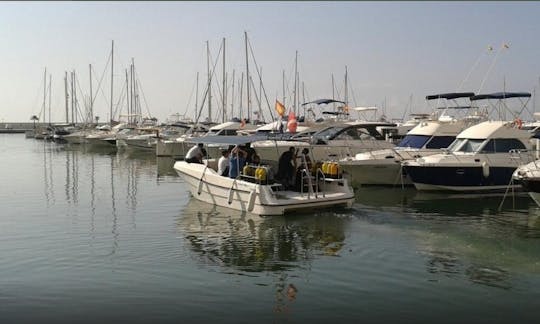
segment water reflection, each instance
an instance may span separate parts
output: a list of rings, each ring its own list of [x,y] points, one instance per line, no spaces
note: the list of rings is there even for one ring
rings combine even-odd
[[[158,177],[169,176],[173,176],[177,175],[173,167],[176,160],[170,157],[158,157],[156,158],[157,164],[157,169]]]
[[[318,256],[329,255],[339,255],[344,243],[345,237],[344,230],[349,220],[329,212],[295,217],[272,217],[264,218],[248,214],[239,214],[235,211],[190,199],[184,211],[178,220],[178,229],[189,243],[190,248],[199,263],[223,267],[223,271],[235,273],[242,272],[283,271],[298,267],[308,268],[311,260]]]
[[[516,271],[530,273],[540,273],[540,264],[529,261],[540,254],[540,247],[531,244],[530,240],[540,237],[540,211],[525,193],[515,193],[505,197],[504,194],[463,194],[419,192],[412,189],[364,188],[356,192],[357,208],[361,209],[361,217],[370,222],[380,223],[382,218],[384,223],[407,230],[415,237],[418,251],[425,257],[427,273],[448,278],[464,277],[472,283],[503,289],[512,289],[512,274]]]

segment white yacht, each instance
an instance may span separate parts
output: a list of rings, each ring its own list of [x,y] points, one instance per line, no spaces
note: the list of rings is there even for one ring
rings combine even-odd
[[[262,161],[276,161],[282,153],[286,151],[292,146],[299,148],[307,147],[315,160],[337,160],[344,157],[353,156],[358,153],[367,151],[392,148],[395,144],[386,140],[385,136],[378,131],[377,127],[394,127],[395,123],[379,122],[346,122],[333,124],[315,133],[306,140],[295,139],[287,140],[264,140],[253,142],[250,146],[255,149]]]
[[[357,154],[353,157],[348,157],[340,160],[340,164],[349,175],[352,186],[356,188],[362,185],[412,185],[410,178],[404,173],[401,165],[402,161],[413,159],[438,153],[444,148],[448,147],[462,130],[481,121],[480,115],[485,119],[485,115],[479,114],[475,107],[461,105],[455,100],[461,98],[468,98],[474,95],[471,91],[461,93],[447,93],[427,96],[425,100],[443,99],[447,101],[452,100],[452,106],[446,105],[440,116],[434,115],[431,120],[426,119],[429,114],[419,114],[417,126],[410,130],[397,146],[390,149],[371,151]],[[466,115],[460,111],[470,111]],[[465,116],[456,117],[460,113]],[[451,115],[454,111],[457,115]]]
[[[456,139],[449,147],[447,152],[420,158],[413,161],[406,161],[402,163],[405,170],[418,190],[482,191],[505,190],[509,186],[512,174],[519,165],[530,162],[533,158],[531,154],[518,154],[522,151],[527,151],[531,149],[530,139],[531,134],[524,130],[517,128],[513,122],[497,121],[487,121],[468,128],[459,134]]]

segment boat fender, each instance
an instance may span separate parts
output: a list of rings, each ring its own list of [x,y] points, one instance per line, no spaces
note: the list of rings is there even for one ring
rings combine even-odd
[[[247,210],[250,212],[253,211],[255,202],[256,194],[256,190],[253,190],[252,192],[251,190],[248,200]]]
[[[482,173],[485,178],[488,178],[490,173],[490,171],[488,163],[485,161],[483,162],[482,163]]]

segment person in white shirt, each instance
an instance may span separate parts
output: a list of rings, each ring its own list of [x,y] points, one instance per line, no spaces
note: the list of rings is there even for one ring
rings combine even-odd
[[[198,144],[193,146],[187,153],[185,157],[185,161],[189,163],[200,163],[202,164],[203,153],[202,148],[203,148],[203,144],[202,143],[198,143]]]
[[[218,162],[218,174],[222,176],[228,176],[229,172],[229,158],[230,152],[228,149],[224,149],[221,153],[222,153],[222,158],[221,156]]]

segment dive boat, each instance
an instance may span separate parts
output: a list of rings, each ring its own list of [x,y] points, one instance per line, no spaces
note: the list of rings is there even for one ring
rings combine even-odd
[[[253,176],[241,172],[237,178],[231,178],[219,175],[216,170],[216,160],[205,160],[205,164],[178,161],[174,164],[174,168],[178,175],[183,178],[194,198],[215,205],[262,216],[281,215],[295,211],[318,209],[328,207],[351,207],[354,201],[354,193],[346,179],[338,175],[334,177],[323,173],[321,169],[317,169],[312,175],[309,170],[302,174],[301,187],[300,192],[284,188],[282,184],[273,180],[273,169],[269,166],[258,166]],[[214,136],[197,138],[196,142],[205,144],[238,145],[253,142],[252,136]]]

